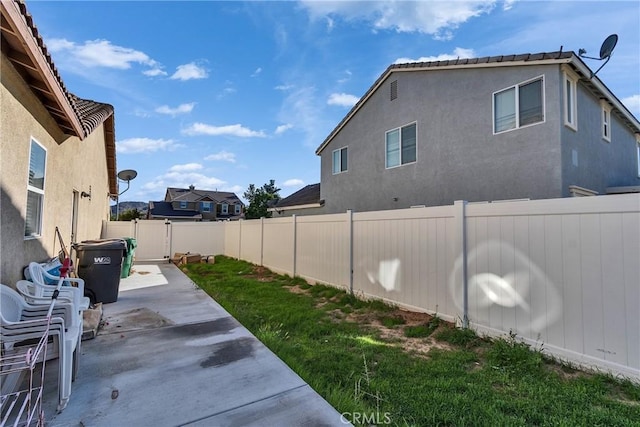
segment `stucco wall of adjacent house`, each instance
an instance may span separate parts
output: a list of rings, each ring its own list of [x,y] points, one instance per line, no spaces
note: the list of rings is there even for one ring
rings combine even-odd
[[[576,185],[605,195],[607,187],[640,186],[640,178],[638,178],[638,161],[636,151],[636,138],[634,132],[622,122],[612,110],[611,117],[611,141],[609,142],[602,138],[602,107],[600,99],[587,90],[583,85],[579,83],[577,94],[577,130],[563,125],[561,129],[563,143],[562,148],[563,179],[564,185],[562,189],[564,197],[570,196],[569,185]]]
[[[301,216],[317,215],[321,215],[327,213],[323,205],[318,207],[298,209],[276,210],[272,211],[272,218],[285,217],[290,217],[294,215]]]
[[[456,200],[481,201],[527,198],[554,198],[563,196],[560,133],[560,79],[557,65],[536,66],[400,72],[391,74],[321,153],[321,198],[325,200],[325,213],[343,212],[348,209],[363,211],[402,208],[418,205],[434,206],[451,204]],[[493,131],[492,101],[494,92],[542,75],[545,88],[545,122],[495,135]],[[385,170],[385,131],[417,122],[417,162]],[[332,175],[332,150],[348,146],[348,172]],[[398,98],[390,101],[390,83],[397,79]]]
[[[108,219],[109,207],[107,166],[103,126],[98,127],[86,140],[65,136],[4,55],[1,62],[0,115],[0,186],[2,191],[0,237],[0,282],[11,285],[21,278],[23,267],[31,261],[40,261],[56,255],[60,249],[55,233],[55,228],[59,227],[67,248],[71,242],[71,232],[73,192],[91,191],[91,198],[79,198],[78,210],[77,241],[100,238],[102,220]],[[32,137],[47,150],[42,228],[42,235],[37,238],[24,238],[30,146]]]

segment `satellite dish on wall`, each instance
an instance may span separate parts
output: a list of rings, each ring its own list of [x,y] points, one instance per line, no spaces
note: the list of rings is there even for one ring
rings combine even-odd
[[[600,71],[609,60],[618,41],[618,36],[615,34],[610,34],[604,41],[601,46],[600,51],[600,58],[586,56],[586,50],[581,48],[579,51],[579,57],[597,60],[605,60],[604,64],[601,65],[596,71],[591,73],[591,78],[596,75],[598,71]]]
[[[127,182],[132,180],[137,176],[137,172],[134,170],[129,170],[131,169],[127,170],[123,170],[121,171],[117,174],[119,179],[123,181],[127,181]]]

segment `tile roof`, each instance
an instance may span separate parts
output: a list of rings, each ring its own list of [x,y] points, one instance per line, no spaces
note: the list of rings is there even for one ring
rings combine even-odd
[[[114,108],[109,104],[99,102],[80,98],[70,93],[69,95],[71,100],[74,105],[82,124],[85,136],[89,135],[109,117],[114,114]]]
[[[549,63],[554,64],[571,63],[575,69],[587,76],[585,84],[592,92],[602,94],[611,100],[619,111],[621,119],[632,129],[640,128],[640,123],[600,80],[597,76],[593,76],[590,69],[586,65],[581,58],[571,51],[561,51],[495,56],[490,56],[479,58],[469,58],[439,61],[392,64],[386,69],[319,146],[315,151],[318,156],[341,129],[389,76],[392,72],[425,71],[433,69],[456,68],[469,68],[526,65],[535,65],[539,63]]]
[[[202,219],[202,215],[198,212],[193,210],[174,210],[172,206],[171,202],[157,201],[149,201],[149,207],[148,214],[150,218],[154,217],[171,218],[183,218]]]
[[[280,200],[275,204],[274,208],[278,208],[314,204],[318,204],[321,202],[320,197],[320,183],[308,185],[287,197]]]
[[[165,201],[185,201],[189,202],[210,200],[218,203],[239,204],[243,204],[236,194],[231,192],[223,192],[208,190],[193,189],[189,188],[186,189],[169,187],[166,194]]]

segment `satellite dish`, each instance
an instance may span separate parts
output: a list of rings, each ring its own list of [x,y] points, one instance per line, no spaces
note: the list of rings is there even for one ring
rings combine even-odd
[[[604,41],[601,46],[599,58],[586,56],[586,50],[581,48],[579,51],[579,57],[597,60],[605,60],[604,64],[603,64],[594,72],[592,72],[590,78],[593,78],[606,64],[609,60],[618,40],[618,36],[615,34],[610,34]]]
[[[129,170],[124,170],[120,171],[117,175],[120,180],[128,182],[132,180],[137,176],[137,172],[134,170],[127,169]]]
[[[600,51],[600,60],[610,57],[616,45],[618,40],[618,35],[614,34],[609,35],[602,44]]]

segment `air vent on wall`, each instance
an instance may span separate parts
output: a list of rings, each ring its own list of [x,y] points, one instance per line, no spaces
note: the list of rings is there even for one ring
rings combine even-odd
[[[391,82],[390,87],[390,100],[392,101],[397,98],[398,94],[397,89],[397,80],[395,80]]]

